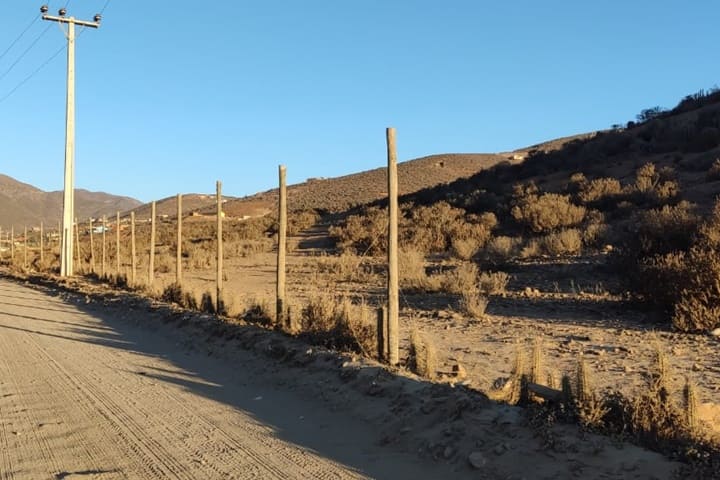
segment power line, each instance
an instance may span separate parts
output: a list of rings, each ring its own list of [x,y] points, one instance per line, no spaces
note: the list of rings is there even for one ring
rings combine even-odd
[[[66,45],[63,45],[60,49],[47,59],[37,68],[33,72],[20,82],[11,90],[4,96],[0,100],[0,105],[11,96],[26,83],[31,79],[53,60],[61,53],[66,49]]]
[[[5,57],[10,50],[16,45],[32,26],[36,23],[39,18],[36,14],[33,19],[17,37],[4,51],[0,56],[0,60]]]
[[[50,23],[36,38],[25,50],[15,62],[0,76],[0,80],[4,79],[14,68],[29,52],[39,41],[47,32],[51,26]]]

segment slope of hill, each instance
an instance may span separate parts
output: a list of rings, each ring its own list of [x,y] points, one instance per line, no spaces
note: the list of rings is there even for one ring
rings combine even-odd
[[[371,170],[335,178],[310,178],[305,183],[288,186],[288,207],[291,211],[309,209],[315,209],[328,212],[339,212],[355,206],[369,203],[385,197],[387,193],[387,168],[378,168]],[[443,154],[429,156],[403,162],[398,165],[399,188],[401,194],[407,194],[469,176],[500,162],[511,160],[513,156],[505,154]],[[277,203],[278,190],[274,189],[262,193],[228,202],[225,209],[230,216],[256,215],[271,211]]]
[[[63,195],[61,191],[45,192],[31,185],[20,182],[8,176],[0,174],[0,225],[6,229],[13,226],[17,229],[27,226],[36,226],[43,222],[53,228],[61,218]],[[112,215],[118,210],[122,211],[134,208],[142,203],[137,200],[127,197],[117,196],[101,192],[90,192],[86,190],[76,189],[75,193],[76,215],[78,219],[98,218],[103,215]]]

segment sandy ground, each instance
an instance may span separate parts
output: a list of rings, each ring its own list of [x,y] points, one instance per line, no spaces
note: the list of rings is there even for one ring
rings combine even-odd
[[[396,478],[483,478],[487,479],[584,478],[670,478],[678,465],[658,455],[565,426],[531,428],[520,409],[494,403],[462,387],[429,383],[400,372],[390,372],[371,362],[310,348],[295,340],[251,326],[225,324],[205,315],[184,312],[124,294],[81,285],[86,294],[0,281],[0,479],[129,478]]]

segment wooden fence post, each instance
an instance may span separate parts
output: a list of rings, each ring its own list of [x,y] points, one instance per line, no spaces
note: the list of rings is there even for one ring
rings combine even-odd
[[[40,265],[41,272],[44,268],[44,225],[42,221],[40,224],[40,255],[39,259]]]
[[[107,256],[106,239],[107,219],[105,215],[103,215],[102,220],[102,251],[101,256],[102,254],[101,265],[101,275],[104,280],[107,273],[106,268]]]
[[[223,242],[222,238],[223,228],[222,205],[222,182],[218,180],[216,183],[217,207],[217,258],[216,265],[217,269],[216,276],[216,311],[219,314],[223,313],[224,309],[223,300]]]
[[[26,269],[28,268],[28,257],[27,253],[28,247],[28,235],[27,226],[25,226],[24,229],[24,255],[23,268]]]
[[[279,206],[278,217],[279,221],[278,234],[276,284],[276,320],[278,325],[286,327],[292,331],[293,326],[289,318],[285,319],[286,307],[286,253],[287,243],[286,239],[287,229],[287,203],[286,180],[286,167],[280,164],[279,169]]]
[[[154,273],[155,269],[154,265],[155,261],[156,228],[156,203],[154,200],[151,204],[151,222],[150,245],[149,259],[148,278],[148,285],[152,287],[154,280]]]
[[[77,218],[75,218],[74,229],[75,227],[75,244],[76,248],[77,264],[79,272],[81,273],[85,270],[82,268],[81,251],[80,246],[79,223]]]
[[[11,246],[11,264],[14,264],[15,256],[15,251],[14,230],[14,226],[15,225],[11,226],[11,230],[10,234],[11,236],[10,240]]]
[[[120,231],[121,227],[120,222],[120,213],[118,210],[116,213],[116,273],[116,277],[120,277],[121,273],[121,261],[120,240]]]
[[[95,272],[95,266],[94,245],[94,241],[93,222],[92,218],[89,219],[90,241],[90,272],[93,273]]]
[[[3,249],[3,235],[4,233],[1,226],[0,227],[0,261],[2,260],[4,256]]]
[[[178,286],[182,286],[182,195],[177,193],[177,235],[176,258],[176,282]]]
[[[131,213],[131,286],[135,286],[136,282],[136,252],[135,229],[135,213],[133,210]]]
[[[388,237],[388,325],[387,332],[389,351],[388,360],[391,365],[397,365],[399,361],[399,288],[398,265],[398,190],[397,167],[396,140],[394,127],[386,130],[388,165],[389,220]]]

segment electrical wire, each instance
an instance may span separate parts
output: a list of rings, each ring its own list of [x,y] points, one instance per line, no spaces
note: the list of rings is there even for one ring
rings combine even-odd
[[[4,96],[0,100],[0,105],[11,96],[26,83],[31,79],[53,60],[68,47],[64,45],[52,55],[48,58],[37,68],[33,72],[20,82],[11,90]]]
[[[63,45],[60,49],[55,52],[49,57],[38,67],[31,73],[21,81],[6,94],[2,97],[0,97],[0,104],[1,104],[13,95],[18,90],[30,80],[67,48],[67,45]],[[34,45],[44,35],[51,25],[48,26],[23,54],[10,68],[7,72],[0,76],[0,80],[5,77],[20,60]],[[111,0],[106,0],[100,12],[101,15],[105,11]],[[84,33],[85,29],[84,27],[79,33],[78,38]],[[71,1],[67,0],[66,7]]]
[[[33,19],[17,37],[3,52],[0,56],[1,61],[8,53],[22,38],[33,25],[37,22],[40,17],[36,15],[34,15]]]
[[[6,71],[0,76],[0,80],[4,79],[14,68],[32,49],[40,40],[47,32],[52,25],[50,23],[35,39],[25,50]]]

